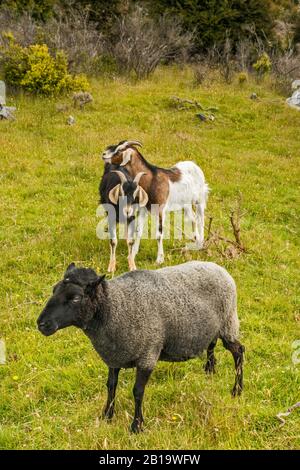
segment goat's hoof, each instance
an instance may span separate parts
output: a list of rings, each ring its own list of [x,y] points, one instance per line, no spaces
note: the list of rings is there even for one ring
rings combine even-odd
[[[156,260],[156,264],[158,264],[159,265],[164,263],[164,257],[158,257]]]
[[[137,420],[136,420],[132,422],[131,427],[131,432],[137,434],[143,431],[142,424],[143,423]]]
[[[108,270],[107,268],[108,273],[114,273],[116,269],[116,265],[115,263],[111,263],[110,265],[109,263]]]
[[[128,262],[129,271],[135,271],[137,269],[135,263],[133,262]]]

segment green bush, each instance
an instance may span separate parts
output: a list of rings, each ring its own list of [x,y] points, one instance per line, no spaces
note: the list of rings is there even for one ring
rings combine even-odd
[[[240,72],[238,76],[238,80],[240,85],[243,85],[246,81],[247,83],[248,77],[248,76],[246,72]]]
[[[258,59],[256,63],[253,64],[253,67],[259,77],[262,77],[266,75],[270,72],[272,67],[272,63],[270,58],[268,54],[265,51]]]
[[[12,35],[6,33],[5,37],[6,43],[0,50],[0,65],[4,78],[8,85],[21,88],[30,92],[46,95],[58,94],[63,92],[78,91],[85,91],[89,88],[89,84],[85,75],[71,75],[68,71],[67,57],[63,51],[57,52],[55,56],[51,55],[46,45],[35,44],[28,47],[22,47],[16,43]]]

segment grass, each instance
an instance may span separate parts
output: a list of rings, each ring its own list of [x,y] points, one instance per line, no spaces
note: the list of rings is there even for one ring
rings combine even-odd
[[[0,449],[280,449],[300,448],[300,413],[296,409],[281,427],[275,415],[300,400],[300,366],[292,362],[292,343],[300,338],[299,324],[300,318],[297,285],[299,281],[299,136],[300,114],[286,106],[283,99],[264,84],[226,85],[216,82],[195,88],[189,69],[162,68],[149,80],[133,84],[122,80],[93,82],[94,104],[81,111],[70,110],[77,120],[73,127],[66,126],[67,114],[56,112],[56,100],[18,96],[13,100],[18,109],[16,122],[0,122],[1,183],[0,188],[1,252],[0,275],[0,336],[6,343],[8,364],[0,366]],[[159,363],[146,390],[144,405],[146,424],[144,433],[135,437],[128,432],[133,409],[132,390],[134,374],[131,369],[121,373],[114,420],[110,425],[98,419],[106,397],[106,367],[96,354],[88,340],[80,331],[71,328],[59,332],[51,338],[45,338],[36,330],[36,319],[51,292],[51,286],[60,279],[66,266],[72,261],[106,272],[109,256],[108,241],[98,241],[95,233],[98,184],[104,167],[99,156],[105,146],[125,138],[140,139],[144,144],[144,156],[158,165],[169,166],[179,160],[192,159],[201,166],[211,187],[207,213],[214,216],[213,226],[230,235],[228,215],[241,193],[246,214],[242,221],[242,238],[249,252],[233,259],[225,259],[218,251],[181,253],[178,249],[184,242],[165,240],[166,266],[190,259],[208,259],[224,265],[234,277],[238,287],[242,342],[246,345],[245,390],[241,398],[233,400],[230,395],[234,372],[231,355],[217,346],[218,372],[213,378],[206,377],[203,371],[203,358],[180,364]],[[192,111],[175,111],[167,102],[172,95],[197,99],[207,106],[219,106],[215,122],[200,123]],[[156,241],[144,240],[137,260],[139,267],[155,269]],[[127,270],[126,245],[123,240],[118,247],[118,275]],[[259,100],[253,102],[248,98],[252,91],[258,92]]]

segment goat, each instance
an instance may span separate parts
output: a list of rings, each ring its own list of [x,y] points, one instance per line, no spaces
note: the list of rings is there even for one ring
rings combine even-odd
[[[240,395],[243,387],[243,359],[244,347],[238,340],[239,323],[237,313],[236,285],[233,279],[225,269],[215,263],[194,261],[183,264],[151,271],[145,270],[130,272],[108,281],[103,276],[99,276],[91,269],[77,268],[73,262],[67,269],[63,279],[55,286],[51,297],[37,320],[38,328],[43,335],[50,336],[60,329],[70,326],[75,326],[83,330],[92,343],[97,352],[109,368],[108,383],[108,400],[103,414],[106,419],[113,418],[115,395],[120,368],[136,368],[136,380],[133,391],[135,402],[135,413],[131,428],[133,432],[140,432],[143,423],[142,404],[145,387],[158,361],[179,362],[198,357],[203,351],[207,350],[206,373],[215,373],[215,361],[214,351],[218,338],[222,340],[224,348],[231,352],[234,359],[236,374],[232,395]]]
[[[135,260],[135,255],[133,251],[135,222],[135,211],[137,207],[141,211],[146,205],[148,201],[148,196],[144,189],[139,186],[139,182],[144,173],[140,171],[133,179],[127,170],[111,164],[106,164],[103,176],[99,186],[100,202],[104,207],[107,213],[109,235],[110,239],[110,259],[108,268],[108,272],[114,272],[116,268],[117,226],[119,222],[125,224],[126,236],[128,248],[128,263],[130,271],[136,269]]]
[[[192,222],[193,233],[197,248],[202,249],[204,241],[204,214],[206,206],[209,189],[202,171],[194,162],[188,161],[179,162],[173,167],[169,169],[160,168],[149,163],[135,147],[143,145],[138,141],[122,141],[118,144],[107,147],[102,155],[104,162],[108,162],[125,168],[132,177],[142,172],[144,173],[140,180],[140,186],[148,193],[148,200],[147,209],[150,210],[154,207],[156,219],[156,236],[158,244],[158,252],[156,261],[159,265],[164,262],[163,239],[163,229],[166,212],[175,211],[184,209],[185,217]],[[134,245],[133,250],[135,254],[138,252],[140,241],[143,232],[143,228],[145,213],[140,217],[137,229],[137,236]]]

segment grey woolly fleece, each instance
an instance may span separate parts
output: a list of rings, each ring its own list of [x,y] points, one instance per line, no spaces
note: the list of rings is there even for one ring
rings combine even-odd
[[[175,361],[183,361],[197,356],[207,349],[210,343],[219,337],[233,342],[237,339],[239,326],[236,305],[236,289],[235,282],[225,269],[213,263],[193,261],[183,264],[151,271],[141,270],[127,273],[107,282],[99,288],[98,309],[104,320],[85,330],[96,350],[108,366],[117,368],[138,367],[145,369],[153,369],[158,360]]]

